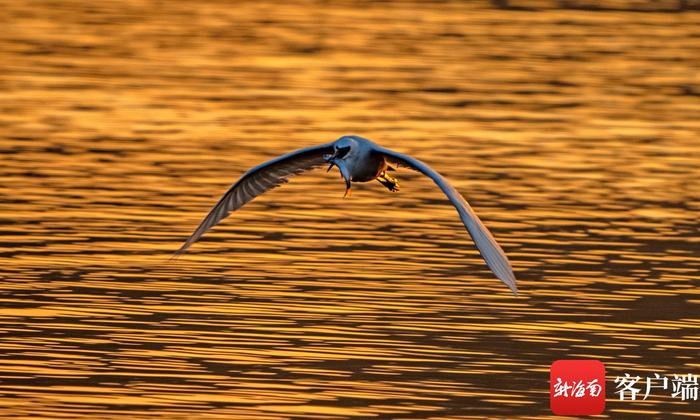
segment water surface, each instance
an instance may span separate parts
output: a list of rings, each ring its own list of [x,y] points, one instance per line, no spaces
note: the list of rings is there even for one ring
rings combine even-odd
[[[606,363],[610,388],[616,374],[700,373],[698,317],[700,265],[700,14],[545,9],[537,11],[497,10],[488,3],[416,3],[236,2],[7,2],[0,9],[0,106],[0,226],[0,416],[69,418],[125,416],[136,418],[327,418],[331,417],[450,418],[481,416],[548,415],[548,365],[560,358],[596,358]],[[175,263],[166,262],[228,186],[250,166],[296,148],[329,141],[351,132],[422,159],[447,176],[468,199],[511,257],[522,294],[516,297],[488,272],[453,210],[427,178],[401,171],[402,191],[392,195],[377,183],[355,186],[352,199],[342,199],[344,186],[337,173],[309,173],[249,204],[208,235]],[[607,415],[698,413],[698,403],[679,402],[660,392],[644,402],[619,402],[609,388]]]

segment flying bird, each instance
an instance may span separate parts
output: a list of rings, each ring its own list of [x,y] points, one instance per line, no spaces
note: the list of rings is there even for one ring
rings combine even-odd
[[[239,209],[258,196],[287,182],[290,177],[327,164],[329,172],[334,166],[338,168],[345,182],[345,196],[351,195],[352,182],[368,182],[376,180],[392,192],[399,191],[399,181],[389,173],[400,167],[412,169],[430,178],[442,190],[456,210],[484,260],[493,273],[517,295],[516,279],[507,257],[492,235],[460,193],[442,176],[426,164],[410,156],[387,149],[359,136],[350,135],[341,137],[333,142],[298,150],[278,157],[248,170],[220,199],[194,232],[175,254],[173,259],[182,254],[206,232],[234,211]]]

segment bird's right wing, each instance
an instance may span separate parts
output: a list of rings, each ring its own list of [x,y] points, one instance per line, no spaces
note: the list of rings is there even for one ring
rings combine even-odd
[[[290,177],[325,164],[323,156],[333,151],[332,143],[301,149],[278,157],[248,170],[221,198],[198,227],[175,254],[173,258],[182,254],[208,230],[217,224],[231,213],[265,192],[287,182]]]
[[[375,146],[375,151],[381,153],[389,164],[406,167],[418,171],[432,179],[437,186],[444,192],[451,203],[457,210],[462,221],[475,243],[481,255],[494,274],[517,295],[516,280],[511,266],[505,253],[465,199],[445,178],[421,161],[410,156],[377,146]]]

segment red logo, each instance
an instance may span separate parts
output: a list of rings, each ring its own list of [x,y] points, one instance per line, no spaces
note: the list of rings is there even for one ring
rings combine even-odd
[[[604,364],[597,360],[557,360],[550,367],[550,406],[553,413],[557,415],[598,415],[603,413],[605,406],[605,369]]]

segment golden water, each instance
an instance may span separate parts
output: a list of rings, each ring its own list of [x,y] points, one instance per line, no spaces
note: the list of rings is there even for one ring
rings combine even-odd
[[[472,416],[548,415],[548,368],[560,358],[596,358],[606,363],[608,375],[699,372],[700,202],[700,13],[663,13],[495,10],[487,2],[427,3],[243,2],[159,2],[5,1],[0,4],[0,226],[0,417],[81,417],[246,418],[328,417],[449,418]],[[294,148],[326,142],[351,132],[422,159],[447,176],[469,200],[510,256],[523,294],[516,297],[487,271],[452,209],[429,180],[401,171],[402,191],[392,195],[377,183],[356,185],[352,199],[342,199],[344,186],[337,173],[312,172],[254,201],[209,234],[176,263],[166,262],[222,193],[246,168]],[[659,391],[645,402],[619,402],[610,388],[607,415],[698,413],[698,402],[683,402]]]

